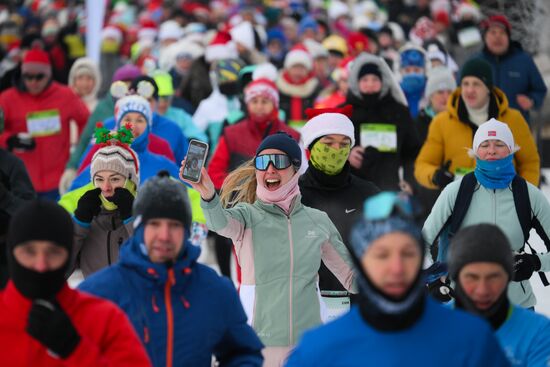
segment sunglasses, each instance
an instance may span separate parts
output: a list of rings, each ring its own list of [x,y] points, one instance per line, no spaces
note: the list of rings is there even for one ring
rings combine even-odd
[[[39,81],[45,78],[47,76],[44,74],[23,74],[22,77],[26,80],[32,81],[33,80]]]
[[[406,218],[413,219],[415,215],[415,209],[413,204],[408,196],[401,193],[393,192],[383,192],[367,199],[364,204],[364,217],[368,220],[381,220],[386,219],[393,215],[398,214],[402,217]]]
[[[268,169],[269,163],[273,165],[275,169],[280,170],[288,168],[292,165],[290,158],[285,154],[266,154],[264,155],[256,156],[255,161],[255,167],[257,170],[264,171]]]

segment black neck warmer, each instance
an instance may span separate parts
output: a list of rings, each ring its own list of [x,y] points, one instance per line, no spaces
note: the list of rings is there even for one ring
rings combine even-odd
[[[8,263],[10,276],[16,288],[20,291],[23,296],[32,300],[37,299],[53,299],[55,296],[61,289],[65,283],[65,276],[70,260],[68,259],[66,263],[57,270],[42,272],[37,272],[20,265],[15,259],[11,252],[8,256]]]
[[[496,330],[506,321],[510,307],[510,303],[508,299],[506,288],[502,293],[495,303],[487,310],[478,310],[461,287],[459,283],[457,283],[455,288],[456,298],[455,303],[457,308],[462,309],[486,319],[490,323],[493,330]]]
[[[420,271],[419,275],[407,293],[399,299],[394,299],[387,296],[374,286],[364,274],[358,275],[362,278],[357,280],[360,282],[361,291],[359,299],[359,308],[362,318],[375,329],[383,331],[399,331],[410,327],[421,317],[424,311],[425,301],[425,294],[423,278]]]
[[[350,174],[351,170],[350,167],[349,162],[346,162],[341,172],[335,175],[328,175],[314,167],[312,164],[309,164],[308,169],[314,179],[319,185],[321,187],[325,189],[340,189],[348,184],[350,179]]]
[[[361,93],[362,99],[362,105],[367,108],[371,108],[375,106],[380,100],[380,92],[376,92],[378,93],[373,93],[367,94]]]

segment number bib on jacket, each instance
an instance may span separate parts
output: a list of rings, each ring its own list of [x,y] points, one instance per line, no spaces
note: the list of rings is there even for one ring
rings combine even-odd
[[[395,125],[389,124],[366,123],[360,125],[360,132],[361,146],[365,147],[370,146],[377,148],[381,152],[397,152],[397,134]]]
[[[37,111],[28,113],[26,117],[27,125],[27,129],[31,136],[36,137],[41,137],[54,135],[60,133],[61,129],[61,120],[59,112],[56,108],[51,110]]]

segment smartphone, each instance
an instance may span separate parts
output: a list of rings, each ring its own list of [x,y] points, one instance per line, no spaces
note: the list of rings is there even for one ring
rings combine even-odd
[[[209,145],[206,143],[198,140],[192,139],[189,143],[188,151],[185,160],[185,164],[182,176],[183,178],[192,182],[199,182],[200,180],[202,167],[204,166],[207,157]]]

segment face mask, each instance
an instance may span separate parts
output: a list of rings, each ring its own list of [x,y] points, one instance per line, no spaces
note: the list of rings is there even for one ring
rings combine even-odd
[[[426,81],[426,75],[417,73],[412,73],[404,76],[402,81],[401,86],[405,94],[419,94],[423,93],[425,87]]]
[[[102,205],[106,210],[111,211],[118,209],[118,206],[111,201],[107,198],[104,197],[103,194],[100,194],[100,198]],[[136,189],[135,184],[131,181],[127,179],[126,179],[125,183],[123,187],[124,188],[128,190],[135,197],[136,195]]]
[[[102,42],[101,47],[101,51],[104,53],[116,54],[119,50],[119,43],[116,41],[107,39]]]
[[[315,168],[328,175],[336,175],[341,172],[346,162],[351,150],[351,146],[349,144],[347,147],[336,149],[318,141],[312,146],[311,152],[310,161]]]

